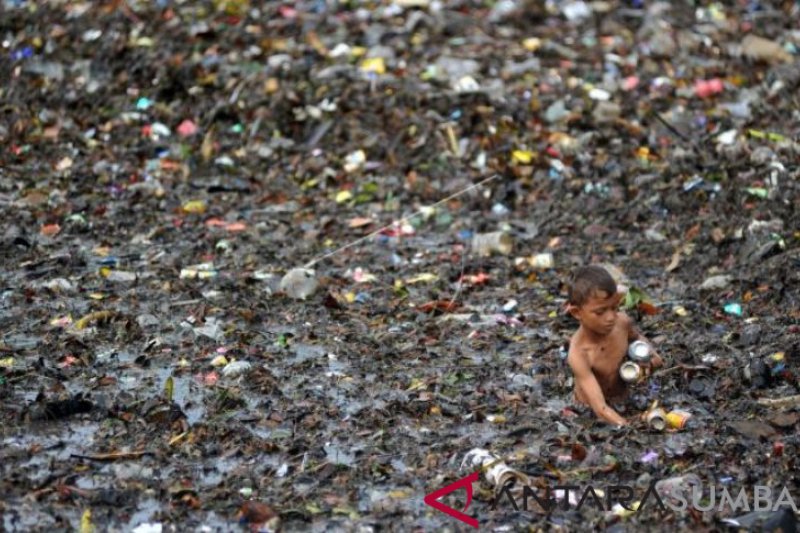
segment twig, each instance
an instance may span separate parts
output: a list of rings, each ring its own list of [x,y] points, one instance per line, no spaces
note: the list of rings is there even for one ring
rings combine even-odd
[[[686,365],[681,364],[668,368],[659,370],[652,373],[651,376],[654,377],[660,376],[671,372],[677,369],[690,370],[709,370],[710,368],[706,366],[700,365]]]
[[[465,269],[465,260],[466,254],[470,252],[470,248],[466,248],[461,255],[461,269],[458,281],[457,289],[452,298],[447,305],[447,309],[453,309],[454,303],[460,294],[463,286],[463,281]]]
[[[136,459],[146,455],[154,455],[152,452],[142,451],[136,452],[113,452],[88,455],[76,454],[71,454],[70,458],[82,459],[96,461],[112,461],[119,460]]]
[[[203,299],[193,299],[189,300],[186,300],[173,302],[169,303],[170,307],[174,307],[192,305],[199,303],[203,301]]]
[[[758,405],[769,407],[778,408],[785,407],[796,406],[800,405],[800,395],[795,395],[782,398],[759,398],[757,401]]]

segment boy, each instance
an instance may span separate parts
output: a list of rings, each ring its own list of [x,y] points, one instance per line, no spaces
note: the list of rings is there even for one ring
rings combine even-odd
[[[580,322],[580,327],[571,338],[567,361],[575,376],[575,401],[581,404],[588,404],[599,418],[616,425],[627,425],[627,421],[607,403],[607,399],[621,399],[626,392],[625,383],[619,376],[619,368],[626,356],[629,343],[638,339],[647,341],[636,329],[631,318],[617,310],[622,296],[617,291],[616,282],[604,268],[594,265],[579,268],[574,272],[569,288],[567,311]],[[664,364],[659,355],[653,350],[650,367],[659,367]]]

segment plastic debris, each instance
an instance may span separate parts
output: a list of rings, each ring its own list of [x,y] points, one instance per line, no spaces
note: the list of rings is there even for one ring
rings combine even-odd
[[[231,378],[240,376],[251,370],[252,366],[251,363],[244,361],[232,361],[224,366],[221,372],[223,376]]]
[[[493,233],[477,234],[473,236],[471,244],[472,248],[477,255],[482,256],[488,256],[494,253],[498,253],[502,255],[509,255],[513,248],[513,240],[511,236],[504,232],[491,232]]]
[[[180,136],[184,137],[188,137],[198,133],[199,129],[192,121],[187,119],[180,123],[176,130]]]
[[[163,533],[163,525],[160,523],[144,523],[138,525],[132,529],[132,533]]]
[[[291,298],[296,299],[304,300],[313,295],[319,285],[314,269],[295,268],[288,271],[280,280],[279,289]]]
[[[774,41],[750,33],[741,40],[741,52],[743,56],[755,61],[763,61],[772,63],[777,62],[791,62],[793,59],[792,55],[785,50],[782,46]]]
[[[729,303],[724,305],[724,309],[725,313],[736,316],[742,316],[743,310],[741,304],[737,303]]]
[[[729,275],[718,275],[707,278],[700,286],[700,290],[721,290],[727,288],[730,284],[733,278]]]
[[[203,280],[213,278],[218,276],[219,272],[215,267],[213,263],[203,263],[186,267],[185,267],[180,270],[179,277],[181,279],[198,279]]]

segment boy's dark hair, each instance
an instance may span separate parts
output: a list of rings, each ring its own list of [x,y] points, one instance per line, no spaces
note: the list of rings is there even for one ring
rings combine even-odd
[[[578,267],[573,273],[568,288],[568,300],[570,304],[579,306],[585,303],[592,295],[596,291],[603,291],[610,295],[616,294],[617,288],[617,284],[607,270],[600,266],[596,265]]]

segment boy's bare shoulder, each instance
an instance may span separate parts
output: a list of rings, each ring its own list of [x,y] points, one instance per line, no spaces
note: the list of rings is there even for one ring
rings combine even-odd
[[[570,366],[573,366],[577,363],[581,363],[590,364],[590,357],[593,350],[593,345],[589,343],[577,332],[570,338],[569,353],[568,351],[567,361]]]
[[[634,325],[634,321],[628,314],[623,311],[619,311],[617,317],[618,321],[623,327],[628,328]]]

